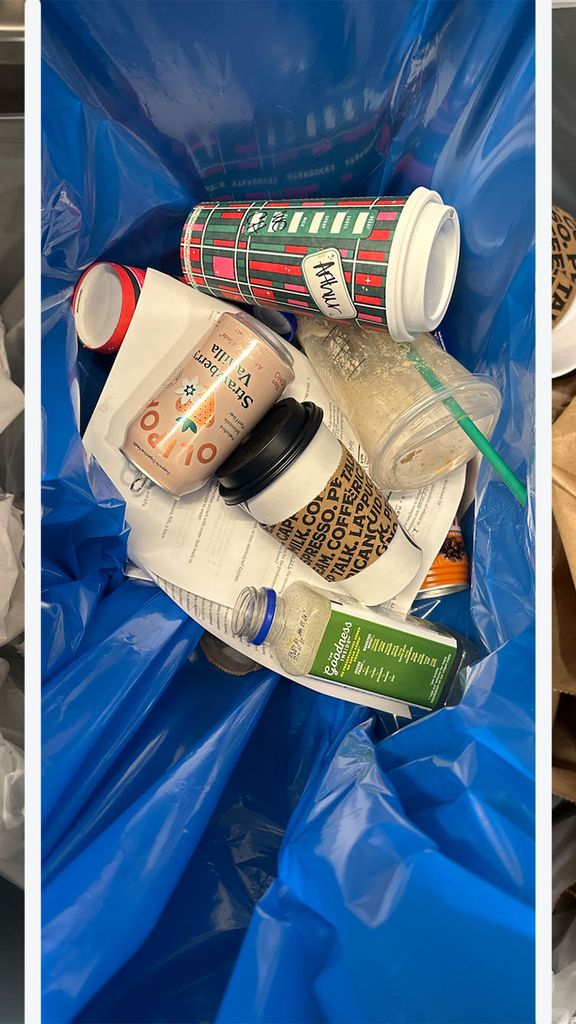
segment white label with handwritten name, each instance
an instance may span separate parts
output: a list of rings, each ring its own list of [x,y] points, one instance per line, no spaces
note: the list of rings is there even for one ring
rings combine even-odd
[[[339,319],[353,318],[357,316],[357,311],[350,297],[345,281],[343,267],[339,251],[335,248],[327,248],[306,256],[302,261],[302,269],[305,281],[310,293],[324,316]]]

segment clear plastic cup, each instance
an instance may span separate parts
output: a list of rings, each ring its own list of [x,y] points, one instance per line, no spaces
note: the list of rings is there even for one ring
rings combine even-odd
[[[453,397],[487,438],[491,436],[501,408],[501,395],[490,377],[473,374],[447,353],[428,335],[421,335],[411,343],[398,343],[385,331],[364,330],[355,325],[335,324],[307,318],[299,322],[299,337],[306,354],[330,393],[352,426],[370,461],[370,475],[383,491],[404,491],[416,489],[452,472],[476,455],[476,446],[459,426],[443,401]],[[444,386],[438,391],[426,381],[410,357],[411,346]]]

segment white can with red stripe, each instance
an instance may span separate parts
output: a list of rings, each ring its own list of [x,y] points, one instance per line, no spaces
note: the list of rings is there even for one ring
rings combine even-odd
[[[113,354],[118,350],[123,341],[136,308],[146,274],[145,269],[105,262],[98,262],[89,267],[82,275],[74,291],[72,302],[76,330],[79,342],[88,349],[106,354]]]

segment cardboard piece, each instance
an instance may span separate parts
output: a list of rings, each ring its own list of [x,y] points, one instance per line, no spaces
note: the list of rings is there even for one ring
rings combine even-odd
[[[576,371],[555,380],[552,393],[552,417],[554,421],[559,417],[564,410],[576,396]]]
[[[576,523],[576,399],[573,399],[554,423],[552,444],[553,500],[554,523],[553,534],[553,611],[552,620],[553,640],[552,663],[553,699],[553,793],[576,803],[576,531],[574,527]]]

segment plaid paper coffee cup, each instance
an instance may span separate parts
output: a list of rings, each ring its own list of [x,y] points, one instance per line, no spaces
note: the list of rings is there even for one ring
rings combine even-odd
[[[459,225],[455,209],[444,205],[439,194],[422,187],[407,197],[394,197],[207,203],[194,207],[185,225],[181,242],[182,269],[191,286],[230,301],[288,310],[299,315],[318,315],[339,320],[353,320],[362,327],[386,327],[396,340],[408,340],[422,332],[433,330],[444,316],[454,286],[459,254]]]

